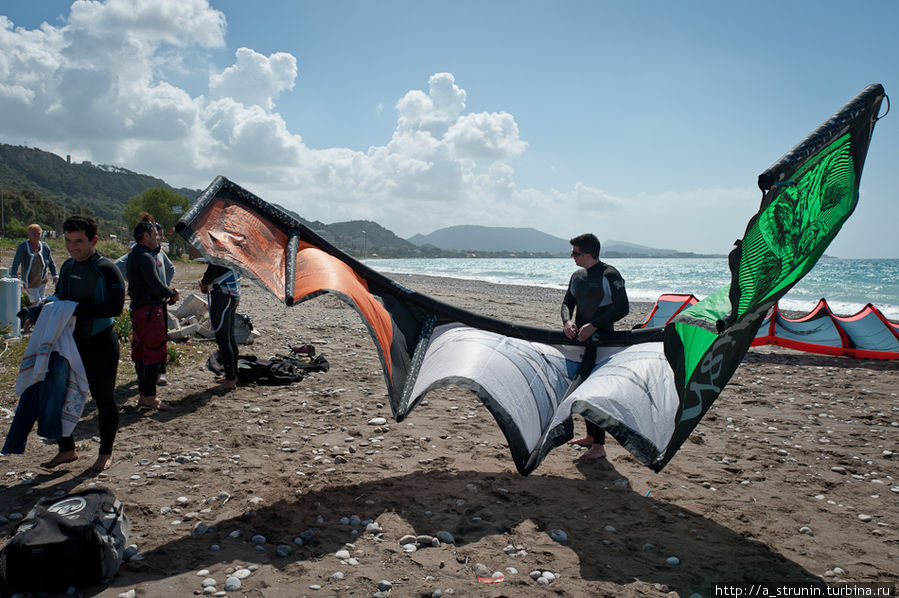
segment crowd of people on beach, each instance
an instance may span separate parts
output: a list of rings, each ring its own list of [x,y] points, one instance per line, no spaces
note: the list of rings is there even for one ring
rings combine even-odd
[[[18,246],[10,274],[20,277],[30,301],[40,309],[55,303],[71,302],[71,310],[33,309],[30,313],[39,324],[32,334],[43,342],[55,342],[58,335],[71,334],[73,349],[65,356],[83,374],[85,390],[80,397],[81,408],[88,392],[97,405],[100,442],[99,454],[91,469],[97,474],[109,468],[120,416],[113,396],[120,352],[119,339],[112,322],[124,311],[127,281],[131,327],[131,355],[138,382],[138,406],[167,412],[172,407],[158,395],[158,388],[167,384],[166,372],[168,323],[167,306],[177,303],[181,294],[172,284],[176,269],[162,248],[164,229],[151,215],[143,212],[133,230],[134,242],[130,250],[114,262],[97,251],[97,222],[89,216],[70,216],[63,225],[65,244],[69,257],[57,271],[48,245],[41,240],[43,230],[35,223],[28,227],[28,239]],[[615,323],[630,312],[624,280],[618,270],[599,259],[601,244],[594,234],[587,233],[571,238],[571,256],[578,269],[571,275],[561,307],[562,330],[565,336],[586,346],[583,357],[566,396],[589,376],[595,365],[599,335],[612,331]],[[240,297],[240,273],[224,266],[209,264],[198,286],[208,297],[209,313],[224,374],[215,380],[226,393],[237,388],[237,343],[234,332],[234,320]],[[24,439],[37,417],[37,409],[18,409],[2,453],[21,453],[24,449]],[[568,443],[589,448],[579,460],[592,461],[606,458],[604,430],[600,426],[587,421],[585,435]],[[78,459],[71,432],[81,412],[78,408],[58,438],[58,454],[41,466],[51,469]],[[39,370],[40,356],[26,353],[24,362],[35,359],[34,370]],[[65,321],[48,322],[51,311],[58,319],[74,321],[68,332]],[[46,293],[51,276],[56,289],[50,297]],[[26,398],[16,383],[21,405]]]
[[[133,229],[134,243],[129,251],[114,262],[95,249],[99,239],[96,220],[88,216],[71,216],[62,224],[68,258],[57,271],[49,247],[42,239],[42,228],[35,223],[28,227],[28,239],[19,245],[10,269],[13,276],[19,276],[33,307],[25,312],[25,321],[34,327],[15,388],[21,399],[1,453],[23,453],[28,432],[39,417],[52,418],[52,422],[38,421],[39,430],[58,430],[58,454],[41,465],[49,470],[78,459],[72,431],[89,392],[97,407],[100,442],[97,459],[90,469],[97,474],[109,468],[120,417],[114,394],[121,345],[113,323],[124,310],[127,283],[131,329],[131,356],[138,380],[138,406],[164,411],[171,407],[158,396],[158,387],[167,384],[165,364],[168,358],[166,308],[179,300],[180,292],[171,284],[176,270],[162,248],[163,227],[145,212]],[[222,392],[237,388],[237,345],[234,335],[234,317],[240,297],[240,274],[210,263],[199,285],[208,295],[215,336],[226,374],[218,380]],[[75,384],[63,384],[59,408],[48,411],[37,406],[42,399],[39,386],[49,386],[57,378],[46,375],[51,367],[60,367],[48,347],[65,360],[66,371],[75,372]],[[54,294],[47,296],[48,272],[55,286]],[[69,427],[62,422],[68,414],[69,421]],[[76,404],[64,405],[63,398]]]

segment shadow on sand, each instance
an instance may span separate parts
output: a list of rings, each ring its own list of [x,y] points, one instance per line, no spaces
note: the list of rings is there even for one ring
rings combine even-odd
[[[451,531],[456,545],[422,549],[426,551],[444,551],[438,559],[454,565],[468,562],[467,546],[496,535],[500,544],[494,566],[514,565],[522,570],[518,576],[522,592],[531,584],[526,572],[540,563],[540,551],[523,560],[503,556],[501,547],[526,531],[549,534],[555,528],[567,530],[568,539],[563,545],[577,555],[582,580],[624,585],[637,581],[667,585],[685,598],[695,592],[710,596],[713,583],[748,584],[763,579],[809,583],[816,578],[810,572],[760,542],[744,536],[690,510],[636,493],[610,463],[583,467],[590,479],[584,480],[535,475],[523,479],[515,473],[453,472],[442,471],[420,472],[349,485],[335,484],[231,518],[210,522],[211,529],[206,534],[183,537],[146,552],[139,564],[125,566],[109,587],[122,588],[232,562],[267,564],[299,574],[322,556],[331,555],[359,537],[351,535],[353,528],[365,535],[365,528],[342,525],[340,519],[354,514],[363,519],[400,518],[405,529],[383,529],[384,542],[393,543],[395,553],[402,553],[397,540],[407,533],[434,535],[439,530]],[[426,503],[440,495],[455,506],[440,512],[431,512],[440,506]],[[307,529],[315,533],[313,539],[302,547],[292,540]],[[256,551],[251,538],[258,533],[267,537],[264,552]],[[278,545],[290,546],[293,553],[283,557],[276,554]],[[680,560],[680,566],[668,565],[666,558],[675,554]],[[106,588],[89,589],[85,595],[95,595]],[[235,530],[241,531],[237,539],[228,535]],[[209,549],[214,543],[222,547],[217,552]],[[613,524],[615,531],[603,529]]]

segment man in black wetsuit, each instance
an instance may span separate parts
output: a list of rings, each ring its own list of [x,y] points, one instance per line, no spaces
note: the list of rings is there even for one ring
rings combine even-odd
[[[580,269],[572,274],[561,308],[563,331],[567,337],[587,344],[581,364],[569,392],[589,376],[595,363],[597,345],[590,342],[594,335],[612,331],[614,322],[626,316],[630,309],[623,278],[615,268],[599,260],[600,243],[596,236],[588,233],[571,238],[572,251],[571,255]],[[587,431],[584,437],[569,443],[591,448],[581,456],[581,460],[597,460],[606,457],[604,445],[605,433],[603,429],[587,420]]]
[[[209,295],[209,316],[218,346],[219,357],[224,369],[224,376],[215,380],[222,384],[221,389],[227,392],[235,389],[237,385],[238,344],[234,332],[234,319],[240,296],[240,273],[222,266],[209,263],[199,285],[200,290]]]
[[[125,292],[122,276],[114,264],[94,249],[98,240],[96,222],[89,216],[71,216],[64,222],[63,227],[66,248],[70,256],[61,267],[55,295],[58,299],[78,302],[74,313],[76,320],[73,336],[84,366],[91,396],[97,404],[100,442],[98,457],[91,469],[94,473],[99,473],[109,468],[112,462],[112,450],[120,417],[113,397],[119,357],[119,342],[112,322],[123,310]],[[73,438],[69,436],[58,440],[58,453],[49,461],[41,465],[47,468],[52,468],[78,459]]]
[[[127,263],[132,329],[132,356],[137,374],[139,390],[139,406],[168,411],[169,406],[157,396],[157,381],[161,365],[167,358],[167,331],[165,305],[175,303],[180,295],[175,288],[168,287],[160,278],[154,251],[159,245],[159,238],[156,233],[155,223],[146,215],[134,228],[135,243]]]

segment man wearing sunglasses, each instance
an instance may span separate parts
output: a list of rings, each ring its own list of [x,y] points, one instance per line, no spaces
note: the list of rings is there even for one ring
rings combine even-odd
[[[571,255],[579,269],[572,274],[561,308],[561,314],[564,334],[570,339],[575,339],[586,344],[584,355],[576,376],[569,389],[570,394],[591,372],[595,363],[597,345],[591,341],[595,335],[613,331],[614,323],[629,314],[629,306],[624,280],[615,268],[599,260],[600,242],[594,234],[588,233],[571,238],[572,251]],[[586,435],[569,443],[590,448],[579,458],[583,461],[593,461],[605,458],[606,454],[604,446],[605,431],[597,425],[586,421]]]

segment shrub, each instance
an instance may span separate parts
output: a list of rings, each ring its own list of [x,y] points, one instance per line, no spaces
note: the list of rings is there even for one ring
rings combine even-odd
[[[114,328],[120,342],[126,342],[130,340],[132,329],[132,325],[129,312],[125,311],[114,319]]]

